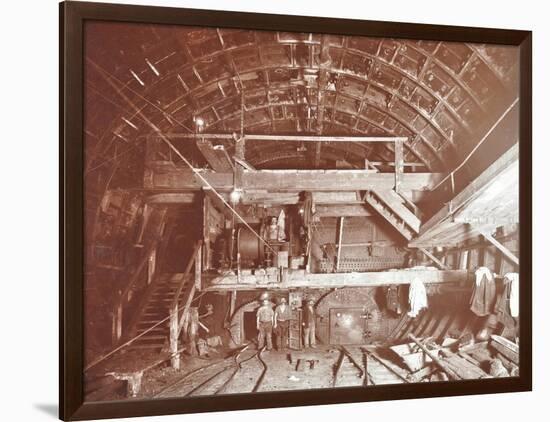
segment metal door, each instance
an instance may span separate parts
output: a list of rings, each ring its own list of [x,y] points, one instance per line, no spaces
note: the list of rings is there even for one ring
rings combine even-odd
[[[361,308],[331,308],[329,311],[329,338],[330,344],[364,344],[366,336],[368,335],[368,319],[365,311]]]

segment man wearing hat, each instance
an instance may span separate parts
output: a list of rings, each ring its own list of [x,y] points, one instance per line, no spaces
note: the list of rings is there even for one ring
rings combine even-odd
[[[258,308],[257,315],[258,343],[258,350],[264,347],[264,340],[267,344],[266,348],[268,351],[272,349],[272,337],[274,314],[270,301],[266,297],[262,301],[262,305]]]
[[[274,317],[274,326],[277,342],[277,350],[285,350],[288,346],[288,338],[289,326],[291,317],[291,313],[290,308],[287,304],[285,298],[280,298],[279,305],[275,308]]]
[[[315,332],[316,316],[314,306],[314,299],[310,298],[302,312],[303,337],[304,343],[304,347],[316,348]]]

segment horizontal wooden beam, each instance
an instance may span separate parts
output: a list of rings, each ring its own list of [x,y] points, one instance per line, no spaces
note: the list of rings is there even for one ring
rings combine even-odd
[[[198,200],[200,194],[193,192],[186,192],[182,193],[159,193],[150,195],[146,198],[146,202],[149,203],[172,204],[170,203],[179,204],[189,204],[193,203]]]
[[[365,206],[363,201],[358,199],[355,192],[350,191],[348,192],[313,192],[313,196],[316,207],[317,215],[324,217],[334,216],[335,213],[340,212],[348,216],[367,216],[371,214]],[[300,192],[272,192],[265,190],[247,190],[242,196],[240,203],[244,205],[257,204],[263,204],[275,206],[280,205],[295,205],[303,202]],[[191,204],[196,202],[203,196],[197,191],[186,191],[182,192],[164,192],[152,193],[145,199],[147,203],[172,204]],[[229,192],[225,191],[220,193],[226,201],[230,201]],[[203,189],[205,192],[209,189]],[[339,206],[343,207],[338,210]]]
[[[296,135],[273,135],[251,134],[244,134],[244,140],[267,141],[280,141],[303,142],[405,142],[409,139],[406,137],[379,137],[357,136],[314,136],[308,135],[304,136]],[[164,135],[171,139],[197,139],[220,140],[236,140],[233,134],[200,133],[196,134],[192,133],[170,133]]]
[[[345,205],[315,205],[315,211],[314,216],[317,217],[368,217],[374,215],[369,210],[366,205],[358,204],[349,204]]]
[[[237,276],[216,276],[208,281],[204,290],[210,291],[231,290],[280,289],[307,288],[331,288],[354,287],[369,287],[399,284],[408,284],[414,279],[418,279],[427,284],[464,282],[468,280],[468,272],[464,270],[450,270],[446,271],[432,270],[401,270],[382,272],[344,273],[317,274],[307,273],[302,270],[294,271],[290,270],[286,281],[278,283],[266,283],[264,277],[248,276],[241,276],[237,283]]]
[[[243,170],[241,183],[239,187],[245,190],[264,190],[280,192],[321,191],[349,191],[383,189],[392,189],[395,181],[393,173],[376,173],[366,170],[267,170],[251,171]],[[202,181],[189,169],[163,165],[151,165],[145,170],[144,187],[148,189],[196,190],[204,188],[206,184]],[[402,191],[423,190],[428,190],[442,179],[442,173],[404,173],[402,177],[401,187]],[[201,170],[200,173],[212,187],[219,191],[231,191],[233,187],[233,174]]]

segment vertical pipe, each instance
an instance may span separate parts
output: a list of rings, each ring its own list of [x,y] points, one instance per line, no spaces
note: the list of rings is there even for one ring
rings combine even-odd
[[[403,146],[403,141],[395,141],[394,145],[395,155],[395,191],[399,194],[402,175],[404,169]]]

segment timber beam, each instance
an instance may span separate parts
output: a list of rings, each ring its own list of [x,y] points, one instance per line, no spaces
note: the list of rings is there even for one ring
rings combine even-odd
[[[286,281],[280,282],[266,283],[264,276],[240,276],[240,282],[237,281],[237,276],[219,276],[211,277],[203,290],[210,291],[235,290],[276,289],[317,288],[369,287],[400,284],[408,284],[414,279],[420,279],[424,284],[455,283],[469,281],[468,270],[448,270],[444,271],[434,270],[401,270],[381,272],[347,273],[307,273],[301,269],[296,271],[289,271]]]
[[[369,217],[375,215],[363,204],[348,204],[340,205],[336,204],[332,205],[320,205],[316,204],[314,216],[317,217]]]
[[[440,260],[427,250],[424,248],[419,248],[420,251],[437,265],[439,269],[444,270],[448,270],[449,268]]]
[[[244,140],[265,141],[279,141],[302,142],[380,142],[384,143],[399,142],[405,142],[409,139],[406,137],[383,137],[361,136],[353,136],[303,135],[274,135],[252,134],[244,134]],[[228,140],[235,141],[234,134],[212,133],[209,134],[205,133],[195,134],[191,133],[168,133],[163,135],[170,139],[197,139],[201,138],[211,140]],[[152,138],[158,138],[159,136],[153,135]]]
[[[368,170],[262,170],[256,171],[242,170],[242,181],[238,186],[244,190],[263,190],[281,192],[320,191],[347,191],[393,189],[395,184],[395,177],[393,173],[374,173]],[[189,169],[163,165],[151,165],[145,170],[144,187],[150,189],[195,190],[202,189],[205,184]],[[437,184],[442,178],[442,173],[404,173],[401,177],[401,190],[406,191],[416,190],[421,191],[428,190]],[[233,174],[216,172],[207,170],[199,170],[201,174],[213,188],[219,191],[231,191],[233,187]]]
[[[507,248],[491,235],[491,233],[485,230],[481,229],[479,231],[482,236],[499,250],[502,254],[516,265],[519,266],[519,258]]]
[[[213,146],[211,142],[202,138],[198,139],[196,143],[197,147],[213,170],[223,172],[233,172],[233,164],[227,153],[222,145],[218,146]]]

